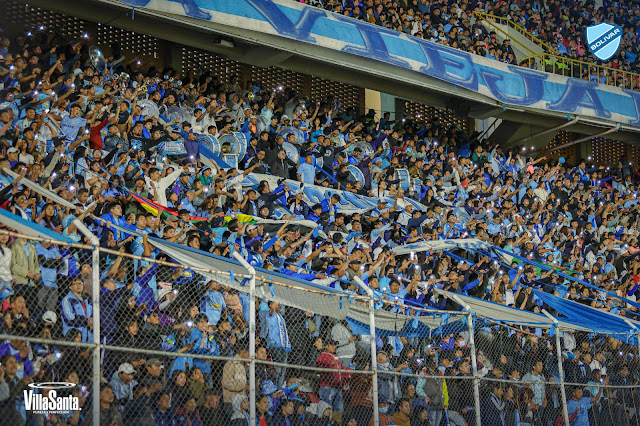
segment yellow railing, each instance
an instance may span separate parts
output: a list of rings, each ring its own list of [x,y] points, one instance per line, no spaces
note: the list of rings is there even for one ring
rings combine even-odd
[[[471,14],[476,18],[486,19],[489,22],[494,22],[499,24],[506,25],[517,31],[519,33],[547,52],[557,54],[557,51],[547,43],[530,33],[525,28],[508,18],[500,17],[486,13],[475,11]],[[536,54],[531,49],[518,42],[518,43],[530,52]],[[496,27],[495,28],[504,34],[507,34]],[[512,41],[517,41],[511,38]]]
[[[585,79],[592,79],[592,76],[597,76],[598,82],[602,77],[606,78],[604,84],[615,86],[621,86],[618,82],[618,78],[622,78],[623,87],[630,89],[636,90],[640,89],[640,74],[616,69],[584,61],[561,56],[547,53],[542,53],[524,58],[520,63],[528,61],[531,65],[535,63],[535,68],[538,70],[569,77]]]
[[[502,34],[502,36],[506,39],[510,39],[514,43],[520,46],[525,52],[525,54],[527,53],[531,55],[537,55],[535,54],[539,53],[533,50],[528,46],[522,43],[515,39],[511,39],[510,35],[499,27],[491,27],[494,29],[498,32]]]

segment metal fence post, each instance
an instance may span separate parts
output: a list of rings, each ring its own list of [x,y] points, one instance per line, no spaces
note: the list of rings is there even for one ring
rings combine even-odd
[[[370,332],[371,361],[372,379],[372,390],[373,426],[379,426],[378,390],[377,356],[376,349],[375,315],[374,299],[372,294],[370,297],[369,306]]]
[[[100,334],[100,303],[99,299],[100,293],[100,272],[99,268],[100,252],[100,243],[97,237],[78,219],[74,219],[73,223],[76,227],[84,236],[88,238],[92,246],[92,301],[93,341],[94,345],[92,356],[92,417],[94,425],[100,425],[100,398],[101,372],[100,353],[101,349]]]
[[[471,359],[472,370],[473,378],[473,386],[474,398],[475,410],[476,426],[481,426],[481,421],[480,412],[481,414],[479,385],[480,381],[478,374],[477,367],[477,361],[474,330],[473,319],[472,311],[468,311],[468,326],[470,335],[469,339]]]
[[[379,426],[378,387],[378,382],[376,341],[375,318],[375,307],[373,290],[362,281],[359,277],[355,276],[354,281],[366,292],[369,297],[370,346],[371,356],[372,386],[372,398],[373,420],[373,426]]]
[[[471,363],[473,378],[474,406],[475,410],[476,426],[481,426],[481,415],[479,384],[479,378],[477,368],[477,361],[474,329],[472,312],[469,306],[463,303],[463,302],[458,296],[453,296],[455,301],[462,306],[468,316],[468,329],[470,334],[469,339]]]
[[[562,400],[563,414],[565,425],[570,425],[569,419],[565,386],[565,382],[563,366],[562,359],[562,351],[560,339],[560,331],[559,324],[556,318],[543,309],[542,313],[553,321],[556,328],[555,336],[556,340],[556,350],[557,354],[560,384],[561,396]]]
[[[250,307],[249,312],[249,356],[250,360],[249,367],[249,411],[250,419],[249,424],[252,425],[256,424],[256,372],[255,351],[256,323],[255,300],[255,270],[238,252],[234,252],[233,255],[237,261],[241,263],[243,267],[247,270],[250,275],[249,288],[249,303]]]

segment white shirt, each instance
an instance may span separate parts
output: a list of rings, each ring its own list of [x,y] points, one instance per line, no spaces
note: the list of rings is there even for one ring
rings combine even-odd
[[[157,182],[154,182],[155,186],[155,191],[157,191],[157,198],[156,202],[161,205],[167,207],[166,189],[173,184],[184,171],[183,169],[180,169],[174,166],[175,170],[171,174],[159,179]],[[150,195],[153,196],[154,192],[153,188],[150,183],[151,179],[147,176],[145,176],[145,180],[147,188],[149,188]]]
[[[19,156],[19,161],[25,163],[26,165],[30,165],[34,164],[34,159],[33,155],[29,154],[30,153],[24,154],[20,153]]]
[[[0,280],[7,283],[11,282],[13,278],[10,267],[11,267],[11,261],[12,255],[11,250],[7,247],[0,247]]]
[[[240,174],[232,178],[226,179],[224,190],[228,192],[235,189],[236,191],[236,197],[238,201],[242,200],[242,183],[246,177]]]
[[[402,226],[407,227],[409,219],[411,219],[411,214],[405,210],[401,212],[398,218],[398,224],[399,222]]]

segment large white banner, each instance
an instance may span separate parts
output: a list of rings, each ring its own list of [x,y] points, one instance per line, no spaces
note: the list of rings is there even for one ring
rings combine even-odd
[[[332,195],[336,194],[340,196],[340,203],[338,207],[339,211],[349,214],[366,212],[377,208],[378,199],[384,200],[388,207],[393,207],[395,202],[393,198],[389,197],[384,197],[376,198],[359,195],[348,191],[338,190],[321,186],[305,184],[302,188],[304,193],[304,200],[310,207],[325,200],[329,200]],[[244,188],[256,188],[261,181],[267,181],[272,191],[276,189],[281,178],[271,175],[252,173],[245,178],[242,184]],[[406,205],[411,204],[416,209],[420,211],[426,211],[427,207],[416,201],[406,197],[398,200],[398,207],[404,209]],[[294,191],[299,190],[302,182],[286,179],[286,185]]]
[[[492,245],[483,241],[473,238],[468,238],[466,239],[458,239],[438,240],[417,242],[394,247],[393,252],[400,255],[415,253],[433,250],[438,252],[441,251],[457,249],[461,248],[464,249],[484,249],[492,246]]]

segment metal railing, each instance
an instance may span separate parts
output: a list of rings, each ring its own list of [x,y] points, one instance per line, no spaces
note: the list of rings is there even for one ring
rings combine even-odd
[[[523,61],[529,61],[530,65],[535,63],[535,69],[546,72],[564,76],[597,81],[603,84],[637,90],[640,88],[640,74],[621,70],[585,61],[547,53],[542,53],[523,58]],[[618,81],[622,78],[621,82]]]
[[[382,300],[358,278],[354,280],[367,291],[367,296],[353,296],[349,303],[366,307],[370,324],[356,331],[337,318],[319,317],[317,332],[308,327],[317,315],[289,306],[269,314],[262,309],[267,300],[257,297],[255,269],[238,256],[248,274],[203,269],[188,261],[177,263],[141,257],[94,245],[74,244],[32,237],[1,229],[0,235],[6,235],[33,249],[38,242],[59,247],[69,265],[80,265],[79,270],[69,267],[58,284],[83,292],[72,285],[90,267],[92,272],[86,276],[84,305],[75,305],[75,316],[87,312],[92,321],[93,336],[77,341],[70,339],[70,330],[64,331],[66,338],[56,340],[56,318],[50,334],[39,331],[41,327],[26,326],[29,314],[42,315],[38,305],[48,303],[25,288],[10,297],[14,326],[4,330],[0,338],[19,348],[12,357],[26,366],[28,356],[39,369],[11,372],[11,379],[24,388],[30,380],[37,383],[71,381],[71,396],[80,398],[80,406],[57,420],[69,419],[71,424],[133,424],[154,410],[159,417],[163,396],[168,396],[170,419],[200,418],[203,424],[227,424],[235,394],[248,399],[246,414],[252,425],[264,415],[263,405],[257,406],[268,394],[270,404],[279,399],[309,412],[311,395],[325,402],[311,413],[329,413],[336,423],[389,424],[388,415],[380,411],[379,403],[399,410],[407,401],[415,414],[426,408],[436,423],[479,425],[489,422],[487,407],[500,389],[504,388],[504,402],[521,401],[503,412],[508,417],[516,411],[531,424],[569,424],[569,401],[591,378],[580,374],[579,366],[569,354],[582,358],[581,343],[601,342],[606,336],[579,334],[558,326],[541,325],[538,331],[491,320],[475,313],[461,301],[464,311],[454,312],[427,310],[444,328],[452,313],[465,316],[456,331],[456,344],[439,329],[433,329],[433,334],[407,337],[403,345],[411,350],[407,351],[391,346],[375,327],[389,321],[385,308],[419,310],[423,309]],[[624,424],[638,412],[639,400],[631,395],[636,382],[600,381],[589,382],[593,395],[603,401],[592,414]],[[256,342],[272,332],[268,316],[283,311],[292,346],[288,356],[269,345],[270,361],[263,346],[256,348]],[[209,278],[197,282],[195,277],[216,276],[228,284],[244,279],[239,288],[247,302],[235,307],[232,288],[217,289],[225,294],[223,316],[211,321],[215,299],[207,297],[204,291],[214,292]],[[631,336],[625,334],[612,349],[617,356],[607,364],[613,378],[630,362],[638,359],[638,347],[622,342]],[[319,338],[342,338],[341,353],[322,356],[342,360],[327,367],[312,344]],[[11,411],[13,423],[43,421],[42,413]],[[171,305],[142,309],[155,302],[143,295],[151,293],[150,280],[155,280],[158,304],[172,294]],[[64,298],[57,318],[72,329],[87,328],[84,322],[71,323]],[[546,387],[549,406],[526,409],[526,399],[539,397]],[[546,375],[532,382],[525,376],[539,359],[543,364]],[[113,403],[100,398],[108,382],[116,396]],[[118,303],[131,306],[114,310],[112,292],[126,297]],[[234,326],[226,339],[220,321]],[[119,280],[126,288],[109,287],[110,280]],[[20,407],[21,393],[10,396]],[[276,281],[258,285],[291,286]],[[277,303],[279,291],[267,299]],[[390,364],[390,359],[400,360],[407,353],[402,363]],[[218,342],[217,352],[206,341]],[[523,372],[523,377],[512,376],[512,370]],[[195,327],[203,329],[194,340]],[[353,343],[352,353],[342,349]],[[154,365],[167,368],[154,373]],[[520,350],[514,353],[512,344],[520,345]],[[228,343],[234,352],[222,350]],[[286,314],[297,309],[301,315]],[[504,376],[494,374],[500,367]]]
[[[483,12],[473,11],[472,14],[475,18],[479,18],[487,20],[489,22],[494,22],[499,24],[506,25],[513,29],[547,52],[558,53],[555,49],[545,42],[529,32],[524,28],[509,18],[497,16]],[[514,41],[527,50],[533,53],[531,49],[516,40],[511,40]],[[496,27],[496,29],[505,34],[505,32]]]

